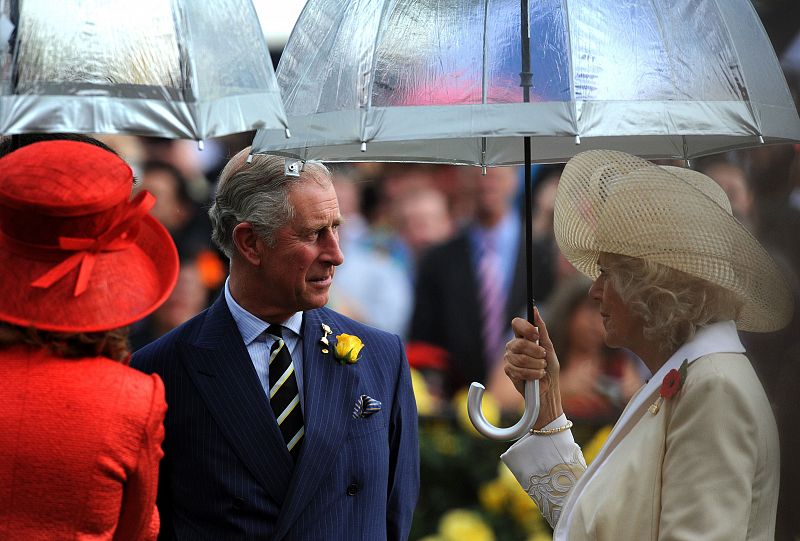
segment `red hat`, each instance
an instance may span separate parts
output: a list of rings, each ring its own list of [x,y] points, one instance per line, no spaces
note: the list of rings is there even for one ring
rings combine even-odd
[[[61,332],[92,332],[109,330],[127,325],[149,314],[165,301],[176,283],[178,272],[178,257],[174,243],[165,228],[147,213],[156,200],[146,191],[130,200],[133,177],[130,167],[118,156],[91,144],[60,140],[31,144],[0,158],[0,320],[22,326]]]

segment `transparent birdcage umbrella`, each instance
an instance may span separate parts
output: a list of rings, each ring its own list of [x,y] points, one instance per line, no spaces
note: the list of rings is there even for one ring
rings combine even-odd
[[[800,121],[773,49],[750,0],[658,0],[651,2],[622,2],[612,0],[308,0],[283,53],[277,74],[294,137],[288,141],[276,130],[259,130],[253,144],[253,152],[272,152],[301,160],[418,162],[492,166],[526,164],[526,189],[530,193],[529,163],[564,162],[578,152],[600,148],[624,151],[647,158],[689,158],[762,144],[796,142],[800,137]],[[528,240],[528,294],[532,305],[532,256]],[[510,432],[482,431],[491,437],[523,435],[526,427]],[[470,401],[470,413],[479,412],[480,398]],[[530,194],[526,198],[526,218],[530,222]]]
[[[272,63],[256,10],[251,0],[138,0],[134,2],[109,0],[0,0],[0,131],[3,135],[27,133],[112,133],[201,140],[265,127],[285,133],[287,123]]]

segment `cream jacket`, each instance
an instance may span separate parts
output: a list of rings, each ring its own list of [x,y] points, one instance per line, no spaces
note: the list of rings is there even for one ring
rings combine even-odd
[[[779,483],[778,433],[767,397],[741,345],[732,321],[709,325],[677,351],[631,401],[595,460],[587,470],[583,457],[569,430],[552,436],[525,436],[501,457],[555,529],[554,540],[721,540],[773,540]],[[677,368],[685,358],[690,362],[686,379],[677,395],[661,403],[655,414],[652,410],[664,375],[672,368]],[[562,426],[567,420],[563,416],[548,426]]]

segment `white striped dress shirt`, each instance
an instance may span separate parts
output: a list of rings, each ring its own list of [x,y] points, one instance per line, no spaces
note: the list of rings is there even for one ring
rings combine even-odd
[[[251,314],[237,303],[232,296],[229,288],[228,279],[225,284],[224,293],[226,302],[246,347],[266,397],[269,395],[269,368],[268,364],[271,348],[276,338],[265,333],[270,324]],[[302,326],[303,312],[297,312],[284,322],[280,323],[285,329],[283,338],[291,354],[298,385],[301,410],[304,411],[303,374],[303,351],[300,331]]]

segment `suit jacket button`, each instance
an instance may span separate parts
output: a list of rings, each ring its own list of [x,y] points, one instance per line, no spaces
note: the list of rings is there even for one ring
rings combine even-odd
[[[348,496],[355,496],[358,491],[358,485],[354,483],[354,484],[349,485],[346,492]]]

